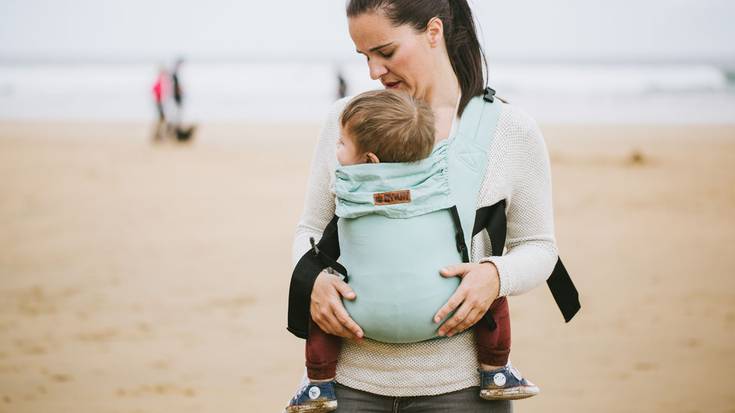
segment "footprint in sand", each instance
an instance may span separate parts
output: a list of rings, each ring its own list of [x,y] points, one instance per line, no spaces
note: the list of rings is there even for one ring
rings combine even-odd
[[[170,361],[166,360],[157,360],[150,363],[149,362],[149,367],[156,370],[169,370],[172,364]]]
[[[47,354],[47,349],[43,345],[33,342],[21,339],[17,339],[19,340],[15,340],[15,346],[22,354],[27,355],[42,355]]]
[[[23,316],[34,317],[41,315],[52,314],[56,313],[57,309],[53,299],[40,286],[34,286],[30,288],[19,292],[17,296],[17,303],[18,309]]]
[[[240,310],[251,305],[256,301],[254,297],[250,296],[235,296],[237,297],[226,298],[222,298],[211,300],[208,303],[205,307],[212,309]]]
[[[60,383],[64,383],[72,381],[72,377],[71,376],[67,374],[58,373],[56,374],[51,374],[49,377],[54,381]]]
[[[59,308],[62,308],[67,301],[81,292],[81,288],[71,287],[49,291],[40,286],[36,285],[26,289],[23,289],[14,294],[17,309],[22,316],[29,317],[33,317],[56,314]]]
[[[614,374],[614,378],[618,380],[623,381],[627,380],[631,378],[631,376],[630,372],[626,371],[624,372],[616,373]]]
[[[81,341],[90,342],[106,342],[116,338],[119,336],[119,331],[114,328],[104,328],[96,330],[89,331],[77,334],[77,338]]]
[[[195,397],[197,393],[196,390],[190,387],[183,387],[168,383],[162,383],[164,384],[144,385],[131,389],[118,388],[114,394],[118,397],[139,397],[151,395],[166,396],[174,396]]]
[[[658,365],[654,363],[646,362],[637,362],[633,366],[635,370],[643,372],[646,371],[652,371],[658,369]]]
[[[685,342],[686,347],[691,348],[697,348],[701,346],[701,340],[700,340],[696,338],[688,338]]]
[[[64,383],[72,381],[73,377],[71,375],[63,373],[55,373],[49,372],[46,368],[42,367],[40,370],[40,373],[55,382],[60,383]]]
[[[648,158],[639,150],[635,148],[628,156],[626,160],[626,164],[634,166],[639,166],[644,165],[648,163]]]

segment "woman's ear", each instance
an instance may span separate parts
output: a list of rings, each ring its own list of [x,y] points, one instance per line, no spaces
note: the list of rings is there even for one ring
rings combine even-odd
[[[373,153],[371,152],[367,152],[366,155],[367,163],[380,163],[380,161],[378,157]]]
[[[443,32],[443,23],[441,19],[437,17],[433,17],[427,24],[426,32],[425,32],[428,37],[429,43],[432,48],[436,47],[443,43],[444,39]]]

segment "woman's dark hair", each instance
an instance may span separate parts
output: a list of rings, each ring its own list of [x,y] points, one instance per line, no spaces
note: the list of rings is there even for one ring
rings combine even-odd
[[[476,29],[470,7],[466,0],[348,0],[346,11],[348,17],[355,17],[367,12],[382,11],[396,27],[407,23],[420,32],[425,31],[429,21],[436,16],[442,21],[444,28],[444,37],[450,61],[461,88],[461,98],[458,111],[460,115],[472,97],[483,94],[485,83],[483,73],[483,66],[488,67],[476,33]]]

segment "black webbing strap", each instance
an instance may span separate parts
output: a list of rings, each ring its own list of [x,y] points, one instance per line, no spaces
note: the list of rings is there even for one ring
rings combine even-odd
[[[547,280],[547,284],[557,305],[562,313],[566,323],[569,322],[581,308],[578,292],[571,279],[560,258],[558,258],[555,267]],[[477,210],[473,231],[473,236],[485,229],[486,229],[490,237],[493,256],[501,256],[504,248],[507,230],[507,223],[505,211],[506,203],[504,199],[495,204]]]
[[[547,284],[551,292],[553,297],[562,313],[566,322],[569,322],[580,309],[581,305],[579,299],[578,292],[571,279],[560,258],[559,257],[551,275],[547,280]]]
[[[303,255],[295,267],[291,279],[289,291],[288,316],[288,331],[301,338],[307,339],[310,320],[310,298],[314,283],[318,275],[326,268],[330,267],[347,277],[347,270],[336,261],[340,254],[337,226],[338,217],[336,215],[326,227],[319,242]]]
[[[506,232],[505,200],[502,200],[491,206],[483,207],[476,211],[475,221],[473,227],[473,237],[483,230],[487,230],[491,240],[492,256],[499,256],[503,254],[503,248],[505,244]],[[491,331],[497,327],[495,320],[490,311],[487,311],[484,317],[486,323]]]
[[[342,274],[344,282],[349,282],[349,279],[346,268],[339,263],[334,259],[325,253],[321,250],[320,250],[313,237],[310,237],[310,241],[312,248],[308,253],[312,254],[318,258],[321,262],[324,267],[329,273],[334,274]]]
[[[462,262],[466,263],[470,262],[468,249],[466,243],[464,239],[464,235],[460,219],[456,205],[450,208],[451,214],[455,228],[455,240],[458,252],[459,252],[462,258]]]
[[[491,241],[492,256],[502,256],[505,243],[507,230],[507,224],[505,210],[506,201],[502,200],[490,206],[481,208],[476,211],[475,221],[473,228],[473,237],[485,229],[488,233]]]

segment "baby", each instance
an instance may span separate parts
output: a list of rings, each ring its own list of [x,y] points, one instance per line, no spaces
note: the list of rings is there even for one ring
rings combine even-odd
[[[379,162],[402,163],[419,161],[430,156],[434,147],[435,138],[434,117],[432,110],[429,106],[405,93],[387,90],[364,92],[351,100],[344,109],[340,117],[341,131],[336,150],[337,161],[343,166]],[[488,311],[496,322],[496,328],[492,330],[484,318],[473,327],[477,346],[480,369],[480,397],[491,400],[505,400],[529,397],[539,393],[538,387],[524,378],[508,362],[510,347],[510,320],[506,305],[498,306],[494,303]],[[341,347],[341,338],[325,333],[312,320],[306,345],[307,380],[285,410],[290,413],[301,412],[324,412],[336,410],[337,406],[334,388],[337,361]]]

